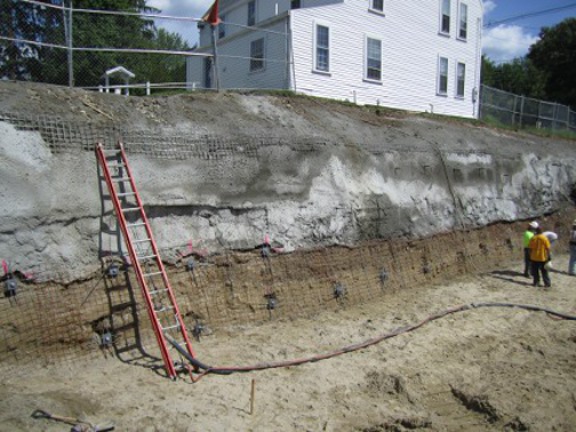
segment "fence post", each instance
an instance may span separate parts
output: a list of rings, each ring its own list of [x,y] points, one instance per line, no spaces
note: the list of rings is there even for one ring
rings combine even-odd
[[[213,51],[213,59],[214,77],[217,91],[220,91],[220,81],[219,77],[218,58],[217,50],[216,31],[216,26],[211,24],[212,35]]]
[[[67,14],[66,13],[66,8],[63,9],[64,20],[64,24],[67,42],[67,51],[68,75],[69,87],[74,87],[73,57],[73,0],[69,0]]]
[[[525,96],[521,95],[523,96],[520,96],[520,105],[519,124],[519,128],[522,128],[523,119],[525,102]]]
[[[517,102],[518,96],[516,95],[514,95],[514,100],[512,112],[512,125],[513,127],[516,123],[517,106]]]

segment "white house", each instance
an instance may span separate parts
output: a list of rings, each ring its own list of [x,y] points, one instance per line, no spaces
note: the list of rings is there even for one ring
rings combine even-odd
[[[199,51],[213,53],[212,38],[217,40],[216,63],[218,74],[214,73],[212,58],[194,56],[187,61],[187,81],[198,83],[200,87],[286,89],[309,95],[401,109],[466,117],[477,117],[481,60],[482,0],[221,0],[219,12],[222,23],[212,30],[211,25],[200,23]]]

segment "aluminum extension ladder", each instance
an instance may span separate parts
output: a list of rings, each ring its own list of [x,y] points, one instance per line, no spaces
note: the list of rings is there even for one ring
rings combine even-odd
[[[117,149],[106,150],[99,142],[96,147],[97,159],[101,167],[128,252],[128,256],[133,267],[147,307],[148,312],[168,376],[175,380],[177,376],[177,364],[171,356],[171,350],[178,351],[172,345],[174,341],[193,358],[195,357],[189,337],[164,267],[130,169],[123,146],[120,142]],[[167,338],[173,341],[170,345]]]

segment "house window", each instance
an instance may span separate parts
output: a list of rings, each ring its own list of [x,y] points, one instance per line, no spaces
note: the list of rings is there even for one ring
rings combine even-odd
[[[456,96],[462,98],[464,97],[465,91],[465,73],[466,65],[463,63],[458,63],[457,66],[457,79]]]
[[[382,77],[382,45],[381,40],[371,38],[367,38],[366,43],[366,79],[371,80],[381,81]]]
[[[458,38],[465,40],[467,39],[468,15],[468,9],[467,4],[463,3],[460,3],[459,12]]]
[[[291,9],[299,9],[301,6],[301,1],[299,0],[291,0]]]
[[[225,15],[220,15],[220,22],[218,25],[218,35],[219,39],[224,38],[226,35],[226,28],[224,23],[225,19]]]
[[[448,85],[448,59],[443,57],[439,57],[438,74],[438,94],[443,95],[447,95]]]
[[[256,2],[257,1],[253,0],[248,2],[247,8],[247,25],[250,26],[254,26],[256,22]]]
[[[315,70],[323,72],[329,72],[329,27],[322,25],[317,25],[316,28],[315,53]]]
[[[440,33],[445,34],[449,34],[450,32],[451,9],[451,0],[441,0],[441,14]]]
[[[384,0],[370,0],[370,9],[375,10],[381,12],[383,12],[384,6]]]
[[[208,89],[212,87],[211,73],[212,71],[212,58],[208,57],[204,57],[204,88]]]
[[[264,38],[260,38],[255,40],[251,42],[250,47],[250,72],[257,71],[264,69]]]

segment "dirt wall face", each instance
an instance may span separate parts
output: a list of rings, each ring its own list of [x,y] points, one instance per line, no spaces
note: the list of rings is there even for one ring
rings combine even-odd
[[[82,279],[99,268],[99,258],[122,248],[102,229],[115,225],[93,151],[96,141],[110,148],[122,140],[160,248],[167,250],[167,257],[191,242],[211,253],[228,249],[251,249],[261,242],[266,233],[288,251],[337,244],[353,245],[360,241],[395,238],[417,238],[457,229],[471,229],[502,221],[512,221],[552,213],[566,205],[575,180],[573,143],[501,133],[467,123],[408,116],[312,99],[230,94],[198,94],[152,98],[128,98],[54,87],[5,82],[0,84],[0,152],[1,156],[0,257],[8,261],[12,268],[44,275],[45,280],[62,271]]]
[[[49,87],[0,82],[0,258],[8,261],[12,270],[33,271],[32,281],[17,277],[16,296],[0,298],[0,367],[5,378],[0,389],[4,402],[0,417],[11,430],[43,430],[51,426],[29,414],[33,406],[69,416],[112,414],[121,430],[358,430],[460,430],[472,427],[493,430],[573,430],[573,323],[521,310],[478,309],[479,302],[542,304],[570,314],[573,281],[564,271],[568,230],[576,214],[570,199],[574,182],[573,143],[502,134],[466,123],[408,116],[302,98],[194,94],[165,98],[128,98]],[[258,378],[255,415],[240,407],[250,387],[238,376],[201,382],[200,392],[158,377],[165,375],[157,342],[133,269],[118,257],[125,249],[93,154],[96,141],[111,149],[119,139],[124,143],[185,324],[200,357],[206,364],[246,364],[300,358],[411,325],[460,303],[475,309],[446,318],[405,338],[299,368],[265,371]],[[536,288],[522,273],[524,219],[535,218],[561,237],[553,247],[555,269],[552,289]],[[282,249],[267,256],[255,248],[266,234]],[[446,280],[472,274],[476,276],[446,285]],[[151,285],[159,276],[149,271]]]
[[[230,251],[203,257],[193,254],[176,260],[174,264],[167,266],[167,272],[185,324],[191,336],[199,329],[199,339],[215,331],[233,331],[250,324],[313,316],[322,311],[338,312],[357,305],[378,302],[402,291],[433,284],[439,285],[455,278],[494,269],[493,277],[512,281],[516,273],[504,270],[509,263],[521,263],[523,254],[522,236],[525,223],[505,223],[474,230],[450,232],[416,240],[398,240],[362,242],[355,247],[337,246],[263,255],[257,250],[245,252]],[[142,295],[132,267],[123,265],[113,257],[106,257],[98,277],[64,284],[53,282],[19,282],[16,297],[0,299],[0,365],[17,365],[21,367],[31,362],[73,361],[83,356],[96,358],[105,353],[115,355],[123,361],[137,363],[143,351],[153,358],[161,358]],[[553,253],[566,251],[570,223],[576,214],[571,209],[540,220],[542,224],[556,231],[561,239],[553,247]],[[146,280],[152,289],[162,284],[158,277]],[[108,270],[112,263],[118,264],[118,271],[113,277]],[[57,276],[61,280],[72,279],[73,275],[63,272]]]

